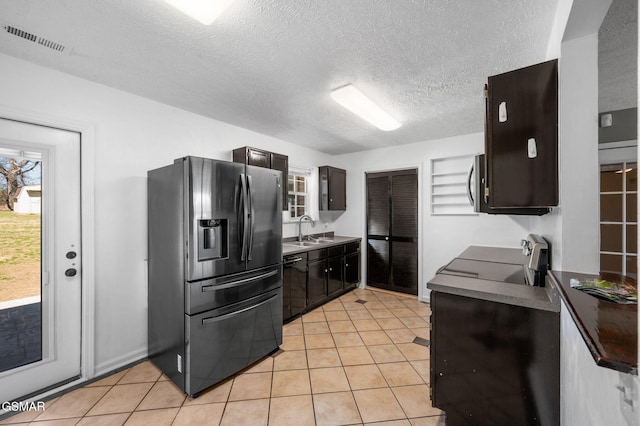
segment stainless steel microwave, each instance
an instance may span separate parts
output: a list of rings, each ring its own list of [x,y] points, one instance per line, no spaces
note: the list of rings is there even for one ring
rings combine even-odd
[[[547,213],[551,210],[547,208],[521,208],[490,206],[486,167],[485,154],[480,154],[475,156],[474,161],[469,170],[467,182],[467,193],[470,203],[474,208],[474,212],[481,213],[496,214],[519,215],[542,215]]]

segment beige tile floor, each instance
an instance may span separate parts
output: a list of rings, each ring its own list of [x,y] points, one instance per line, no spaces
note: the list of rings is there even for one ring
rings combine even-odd
[[[150,362],[146,361],[49,401],[44,411],[21,413],[4,420],[0,424],[65,425],[109,426],[114,425],[297,425],[445,425],[444,413],[432,407],[429,397],[429,348],[413,342],[416,337],[429,338],[429,305],[405,296],[366,289],[356,289],[284,326],[282,350],[212,388],[195,399],[186,396]]]

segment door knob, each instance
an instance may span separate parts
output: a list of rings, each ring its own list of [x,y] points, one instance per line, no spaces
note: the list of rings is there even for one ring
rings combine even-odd
[[[77,270],[74,268],[70,268],[65,271],[65,276],[69,277],[73,277],[77,274]]]

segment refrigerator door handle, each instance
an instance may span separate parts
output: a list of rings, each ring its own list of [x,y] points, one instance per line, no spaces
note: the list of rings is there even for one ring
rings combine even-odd
[[[259,308],[261,306],[271,302],[273,300],[278,297],[279,294],[275,294],[262,301],[254,305],[235,311],[222,315],[215,317],[211,317],[202,319],[202,325],[204,325],[221,321],[228,319],[243,313],[249,311]]]
[[[241,224],[242,231],[241,238],[242,242],[241,247],[241,253],[240,260],[245,262],[246,258],[245,254],[247,251],[246,245],[247,241],[247,226],[248,222],[247,213],[247,193],[245,179],[245,175],[240,173],[240,203],[241,205],[238,213],[242,218],[242,226]]]
[[[252,282],[263,279],[268,278],[277,274],[278,270],[277,269],[266,273],[252,277],[235,281],[228,283],[220,285],[207,285],[201,287],[201,291],[204,292],[219,290],[224,289],[231,288],[243,285]]]
[[[247,183],[249,200],[250,212],[249,242],[248,243],[247,260],[252,260],[252,253],[253,243],[255,228],[255,197],[254,190],[252,182],[252,176],[247,175]]]

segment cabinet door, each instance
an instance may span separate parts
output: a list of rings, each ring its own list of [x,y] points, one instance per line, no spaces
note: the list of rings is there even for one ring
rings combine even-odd
[[[256,166],[266,168],[271,168],[271,156],[269,152],[258,150],[251,148],[247,148],[247,165]]]
[[[343,287],[343,278],[342,263],[343,259],[341,255],[338,257],[332,257],[328,259],[327,263],[328,267],[327,278],[327,289],[328,297],[338,293],[342,291]]]
[[[344,170],[328,166],[321,166],[319,169],[319,206],[320,210],[331,210],[342,211],[346,210],[346,171]]]
[[[307,281],[307,305],[312,305],[322,301],[327,298],[326,283],[326,274],[325,270],[327,269],[326,260],[317,260],[319,261],[308,262]]]
[[[357,286],[360,281],[360,252],[356,252],[344,256],[345,263],[344,268],[344,285],[345,289]]]
[[[558,156],[557,151],[558,95],[557,60],[539,64],[488,78],[487,127],[486,153],[487,157],[487,173],[489,192],[488,203],[490,208],[550,207],[558,205]]]
[[[341,211],[346,210],[346,171],[341,169],[329,168],[329,210],[334,210]]]
[[[282,185],[281,189],[282,195],[282,210],[288,210],[287,198],[288,190],[288,156],[283,155],[274,153],[271,153],[271,169],[278,170],[282,172]]]

